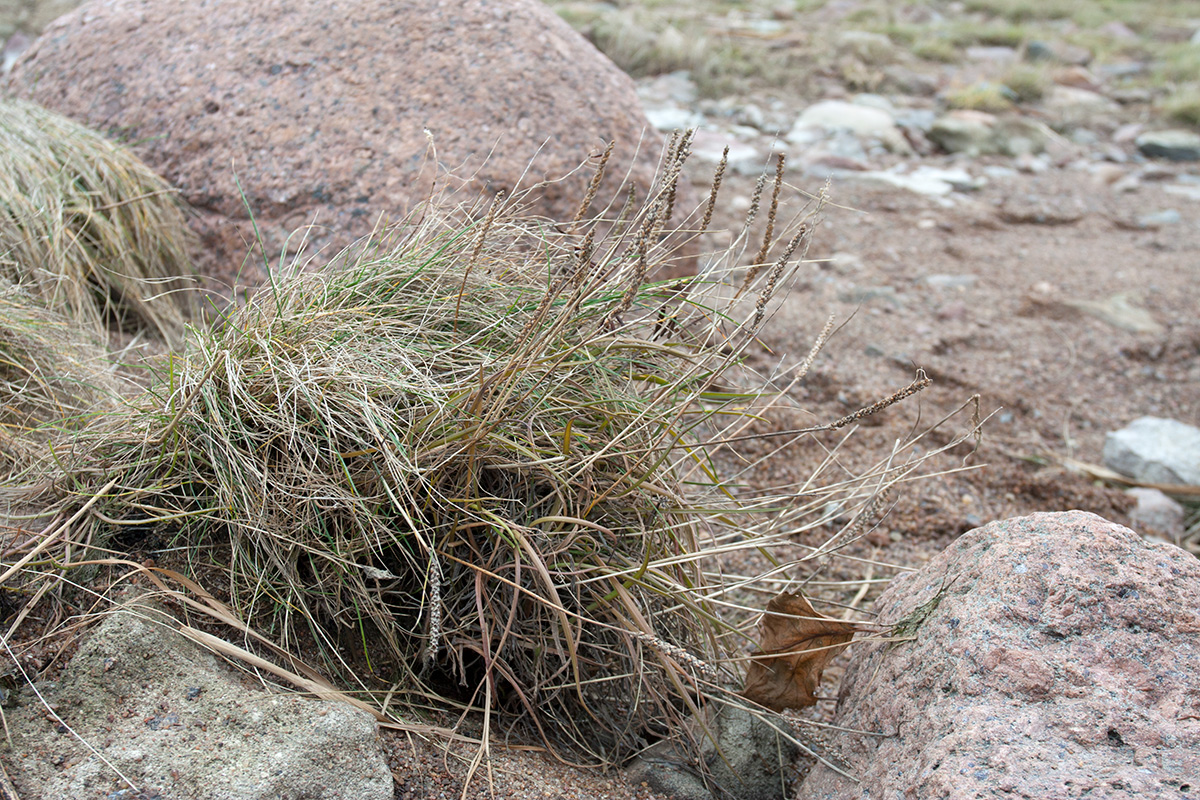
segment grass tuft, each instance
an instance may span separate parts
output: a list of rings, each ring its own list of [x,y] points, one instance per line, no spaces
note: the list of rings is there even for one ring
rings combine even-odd
[[[559,226],[521,215],[522,197],[498,200],[475,222],[429,207],[409,223],[360,241],[318,272],[289,269],[211,330],[194,331],[147,392],[75,433],[58,458],[0,487],[0,497],[18,505],[40,497],[51,534],[3,552],[1,584],[43,596],[34,584],[75,570],[89,547],[126,548],[130,530],[185,544],[189,559],[179,596],[278,656],[298,687],[323,686],[317,667],[398,727],[432,707],[480,711],[486,740],[491,728],[593,763],[619,763],[657,739],[674,736],[708,703],[735,702],[765,592],[799,589],[792,567],[829,558],[858,539],[890,487],[914,478],[936,447],[914,457],[904,442],[865,474],[748,493],[719,476],[715,453],[761,436],[752,432],[810,367],[832,324],[803,363],[759,381],[743,360],[804,256],[826,192],[789,220],[780,213],[781,175],[776,175],[763,245],[749,242],[750,219],[729,252],[715,253],[705,278],[654,280],[675,254],[666,246],[697,227],[674,201],[691,134],[673,138],[658,186],[639,207],[607,208]],[[812,433],[847,425],[924,387],[923,377],[895,395],[831,425],[766,433],[783,448]],[[781,243],[779,256],[734,296],[724,280],[743,251],[764,255]],[[848,523],[821,547],[800,548],[796,537],[821,526],[831,501],[848,510]],[[762,575],[734,575],[722,563],[732,556],[761,565]]]
[[[1200,82],[1180,87],[1163,101],[1161,109],[1163,114],[1168,118],[1177,122],[1196,127],[1200,127]]]
[[[1014,96],[1013,91],[1007,86],[987,81],[979,81],[967,86],[952,88],[945,93],[944,100],[946,107],[952,109],[963,109],[990,112],[1002,112],[1012,108]]]
[[[1012,99],[1019,103],[1028,103],[1040,101],[1052,85],[1052,80],[1044,67],[1036,65],[1022,65],[1013,66],[1003,77],[1002,83],[1011,93]]]
[[[0,100],[0,229],[0,277],[20,285],[47,307],[101,332],[111,329],[133,332],[149,329],[173,345],[181,339],[187,314],[186,276],[192,274],[188,252],[192,238],[173,190],[127,150],[72,121],[25,101]]]
[[[68,319],[41,307],[40,303],[21,288],[0,279],[0,476],[7,476],[31,463],[42,444],[61,430],[83,426],[95,413],[113,410],[119,396],[118,384],[106,349],[102,343]]]

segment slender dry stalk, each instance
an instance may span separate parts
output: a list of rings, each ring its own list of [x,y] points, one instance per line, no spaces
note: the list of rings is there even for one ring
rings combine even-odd
[[[743,283],[743,289],[752,283],[758,272],[765,263],[770,249],[774,241],[773,237],[780,194],[782,187],[786,156],[780,152],[777,157],[772,195],[770,203],[762,242],[759,250],[749,268]]]
[[[761,326],[765,317],[767,305],[773,297],[783,275],[797,249],[801,249],[801,259],[807,252],[808,245],[811,241],[811,229],[803,224],[800,229],[793,237],[768,274],[767,282],[756,301],[754,319],[751,325],[751,330],[757,331]],[[749,285],[745,282],[743,286]]]
[[[707,231],[710,227],[718,196],[728,162],[729,146],[727,145],[724,149],[710,185],[710,191],[701,223],[699,229],[700,234]]]
[[[605,174],[606,168],[615,147],[615,142],[609,142],[597,163],[595,172],[590,181],[584,197],[570,225],[570,231],[574,232],[579,223],[586,217],[590,208],[594,201]]]

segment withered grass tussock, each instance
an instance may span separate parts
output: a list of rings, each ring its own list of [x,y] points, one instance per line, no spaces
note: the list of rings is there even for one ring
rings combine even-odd
[[[36,296],[47,307],[100,331],[115,327],[129,331],[149,329],[167,341],[177,343],[184,329],[187,305],[186,279],[191,273],[189,254],[192,241],[174,191],[128,150],[74,122],[28,102],[0,98],[0,228],[0,276]]]
[[[211,330],[195,332],[144,396],[82,431],[48,473],[28,480],[59,487],[57,538],[118,548],[124,531],[157,530],[188,551],[202,581],[219,565],[238,624],[290,655],[283,668],[332,674],[392,725],[409,725],[424,708],[482,709],[484,741],[496,726],[592,762],[618,763],[656,739],[686,730],[682,721],[710,700],[735,702],[762,602],[760,591],[795,587],[772,553],[822,522],[822,510],[836,499],[853,521],[888,486],[914,477],[920,463],[899,446],[873,470],[820,489],[819,481],[736,497],[711,456],[718,448],[745,439],[816,357],[757,384],[739,364],[807,247],[820,197],[789,222],[770,203],[780,247],[751,245],[768,268],[734,294],[723,278],[736,267],[737,252],[713,254],[696,280],[655,280],[673,254],[661,243],[697,235],[684,222],[667,225],[690,139],[681,135],[664,158],[663,181],[639,208],[603,208],[559,226],[521,214],[520,197],[497,201],[475,222],[429,208],[409,223],[366,239],[318,271],[288,270]],[[724,559],[746,553],[766,556],[763,576],[734,575],[721,566]],[[28,575],[71,571],[75,564],[31,558],[24,549]],[[824,558],[842,544],[806,551]],[[769,434],[792,442],[806,431]]]
[[[0,279],[0,476],[6,477],[31,463],[50,440],[60,433],[86,425],[95,414],[110,410],[117,405],[120,388],[107,350],[90,330],[48,309],[21,288]]]

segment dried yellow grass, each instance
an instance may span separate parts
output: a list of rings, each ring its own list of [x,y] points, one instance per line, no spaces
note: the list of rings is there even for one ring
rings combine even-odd
[[[48,307],[96,330],[152,331],[174,345],[180,342],[190,302],[186,290],[192,270],[188,252],[193,240],[174,190],[126,149],[83,126],[33,104],[16,100],[0,100],[0,237],[0,277],[21,286]]]

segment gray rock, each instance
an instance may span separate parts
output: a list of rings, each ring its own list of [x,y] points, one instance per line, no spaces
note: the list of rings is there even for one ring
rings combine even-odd
[[[965,49],[964,54],[968,60],[978,62],[988,62],[993,64],[1006,65],[1013,63],[1019,58],[1015,48],[1007,46],[970,46]]]
[[[1120,104],[1097,92],[1072,86],[1054,85],[1041,101],[1042,112],[1053,127],[1060,128],[1081,125],[1097,125],[1099,120],[1105,116],[1112,117],[1120,111]]]
[[[897,124],[901,127],[927,133],[937,118],[936,112],[932,109],[916,108],[908,108],[897,110],[893,116]]]
[[[1093,59],[1093,54],[1088,48],[1059,41],[1049,42],[1037,40],[1032,40],[1025,46],[1025,56],[1028,61],[1051,61],[1063,64],[1087,66]]]
[[[1200,772],[1200,560],[1171,544],[1146,542],[1134,532],[1096,516],[1078,511],[1031,516],[999,522],[968,532],[919,571],[896,579],[875,605],[883,624],[909,620],[905,641],[855,645],[841,689],[835,724],[878,735],[839,734],[833,745],[862,783],[856,784],[820,765],[801,784],[796,800],[849,800],[853,798],[1053,798],[1102,797],[1111,800],[1194,797]]]
[[[1200,429],[1175,420],[1146,416],[1138,419],[1118,431],[1109,433],[1106,437],[1103,452],[1104,463],[1111,469],[1140,481],[1150,483],[1200,486]]]
[[[724,153],[725,147],[729,148],[727,166],[736,173],[758,176],[765,169],[773,168],[768,162],[768,154],[760,150],[756,147],[733,136],[709,129],[702,129],[697,131],[692,147],[692,157],[698,161],[710,164],[718,164]]]
[[[221,660],[172,629],[175,620],[150,605],[139,603],[114,612],[89,635],[54,687],[43,687],[43,693],[65,723],[142,791],[143,795],[184,800],[275,800],[282,797],[318,800],[392,800],[392,778],[377,738],[375,720],[367,713],[342,703],[267,693],[249,687]],[[98,798],[130,787],[74,736],[66,735],[28,690],[19,708],[5,711],[14,746],[7,759],[18,767],[13,780],[22,798]]]
[[[704,124],[704,117],[689,109],[670,104],[658,105],[651,105],[647,103],[644,107],[646,117],[652,126],[661,131],[685,130]]]
[[[927,134],[928,138],[949,153],[962,153],[973,156],[995,154],[1015,156],[1027,153],[1039,153],[1045,150],[1049,135],[1044,125],[1019,117],[999,118],[989,113],[970,110],[953,110],[933,121]]]
[[[897,308],[904,306],[904,301],[893,286],[882,285],[884,286],[855,286],[838,293],[838,301],[856,304],[866,304],[875,301],[880,301]]]
[[[1180,183],[1181,184],[1169,184],[1162,187],[1164,191],[1173,194],[1195,201],[1200,201],[1200,186]]]
[[[1137,137],[1135,142],[1140,152],[1147,157],[1168,159],[1174,161],[1200,161],[1200,135],[1188,130],[1173,129],[1146,133]]]
[[[1130,489],[1126,492],[1136,500],[1136,506],[1129,512],[1130,518],[1139,532],[1145,533],[1146,529],[1160,533],[1173,541],[1177,541],[1184,535],[1186,511],[1182,505],[1159,490],[1139,487]]]
[[[861,257],[855,253],[836,251],[827,259],[826,263],[835,273],[843,275],[853,275],[862,271],[864,267],[864,263]]]
[[[1171,225],[1179,223],[1183,218],[1178,210],[1172,208],[1140,215],[1136,219],[1136,223],[1139,227],[1149,229],[1156,229],[1166,225]]]
[[[637,93],[644,103],[662,104],[667,102],[682,106],[690,106],[697,102],[698,90],[689,70],[677,70],[672,72],[641,80],[637,85]]]
[[[875,171],[862,173],[859,178],[881,182],[928,196],[938,197],[947,195],[954,191],[974,191],[986,184],[986,179],[973,177],[962,168],[946,169],[921,165],[909,171],[902,166],[889,170]]]
[[[706,724],[713,737],[707,738],[703,729],[693,721],[686,733],[702,741],[703,766],[690,762],[676,749],[672,739],[657,743],[632,763],[626,772],[634,783],[645,782],[654,790],[678,800],[777,800],[784,798],[786,773],[799,751],[790,740],[780,735],[779,729],[787,730],[786,723],[779,719],[777,728],[757,715],[728,703],[710,714]]]
[[[1136,305],[1132,296],[1128,293],[1120,293],[1101,300],[1070,299],[1062,302],[1064,306],[1081,312],[1119,329],[1134,333],[1159,334],[1163,332],[1163,327],[1148,310]]]
[[[91,3],[55,21],[14,67],[8,81],[9,90],[103,131],[118,130],[144,160],[174,185],[196,212],[192,223],[203,240],[201,268],[221,283],[257,284],[262,275],[238,275],[256,233],[243,202],[243,191],[272,259],[290,233],[317,220],[308,241],[325,259],[384,220],[398,221],[428,198],[435,176],[440,190],[462,189],[453,202],[472,203],[482,194],[528,187],[545,179],[567,178],[531,195],[532,212],[570,220],[592,174],[578,166],[613,139],[619,143],[594,209],[625,195],[618,185],[627,173],[643,198],[656,170],[663,138],[648,127],[631,79],[541,2],[527,0],[440,2],[433,0],[361,0],[350,9],[331,0],[230,0],[180,3],[173,0],[108,0]]]
[[[860,139],[878,141],[893,152],[905,154],[910,153],[911,149],[888,111],[868,105],[837,100],[825,100],[810,106],[803,111],[786,138],[792,143],[809,144],[840,132],[850,132]]]
[[[936,289],[964,289],[973,286],[977,281],[977,276],[970,274],[931,274],[924,276],[923,281],[929,286]]]
[[[997,210],[997,214],[1002,221],[1011,224],[1058,225],[1068,225],[1080,221],[1087,213],[1087,206],[1080,197],[1055,197],[1051,199],[1036,194],[1020,193],[1006,196]]]

